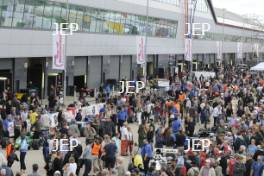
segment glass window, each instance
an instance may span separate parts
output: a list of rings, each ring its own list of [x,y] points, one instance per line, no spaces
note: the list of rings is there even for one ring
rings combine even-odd
[[[79,31],[82,31],[83,21],[84,8],[78,8],[76,16],[76,22],[79,26]]]
[[[35,28],[40,29],[42,26],[42,21],[44,9],[44,5],[45,1],[41,0],[37,0],[36,2],[35,0],[34,16],[33,28]]]
[[[4,19],[2,16],[3,3],[2,5],[3,1],[0,1],[0,27],[2,23],[3,23]]]
[[[14,0],[3,0],[1,10],[2,8],[2,18],[1,20],[2,26],[11,27],[12,25],[13,14],[14,6]]]
[[[146,31],[148,36],[169,37],[176,37],[177,27],[177,21],[173,21],[169,20],[150,17],[148,19],[148,24],[146,27],[147,18],[146,16],[142,16],[119,12],[110,11],[75,5],[69,5],[67,10],[67,5],[64,3],[42,0],[0,0],[0,26],[11,26],[21,28],[47,29],[52,30],[56,27],[55,23],[78,23],[80,31],[88,32],[107,33],[121,34],[140,35],[145,35]],[[176,3],[180,0],[158,0],[167,3]]]
[[[13,18],[12,22],[12,26],[15,27],[22,28],[26,25],[25,24],[22,19],[23,17],[24,8],[24,4],[25,0],[21,1],[16,0],[14,6]]]
[[[131,15],[127,14],[125,14],[125,34],[132,34],[132,30],[133,26],[131,24]]]
[[[72,5],[70,5],[69,18],[69,23],[76,23],[76,21],[78,10],[76,6]]]
[[[62,20],[61,17],[62,9],[61,4],[57,3],[54,3],[53,8],[54,8],[53,13],[53,22],[56,23],[54,22],[59,23],[64,23],[65,22],[63,18]]]
[[[95,33],[96,31],[97,24],[95,23],[97,22],[96,18],[92,16],[91,18],[90,31],[91,32]]]
[[[51,2],[46,2],[44,8],[43,20],[42,27],[44,29],[51,29],[52,23],[54,22],[56,22],[52,20],[53,16],[53,3]]]
[[[68,21],[67,16],[67,5],[66,4],[62,4],[61,7],[61,12],[60,17],[61,19],[60,20],[64,23],[66,23]]]
[[[82,27],[83,31],[88,32],[90,32],[91,18],[91,17],[88,13],[88,9],[86,9],[83,15],[83,23]]]

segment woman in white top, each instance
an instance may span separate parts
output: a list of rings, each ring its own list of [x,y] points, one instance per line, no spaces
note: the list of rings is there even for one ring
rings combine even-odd
[[[74,175],[75,176],[76,175],[77,165],[74,158],[72,157],[70,157],[69,161],[70,162],[66,164],[64,170],[65,176],[69,176]]]

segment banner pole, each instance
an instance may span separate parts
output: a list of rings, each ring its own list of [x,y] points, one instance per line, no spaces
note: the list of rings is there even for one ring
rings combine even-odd
[[[67,78],[66,80],[67,74],[67,35],[65,35],[65,43],[64,48],[65,46],[64,50],[65,54],[64,53],[65,60],[64,73],[63,77],[64,75],[64,79],[63,83],[64,81],[63,96],[63,102],[65,106],[66,102],[66,95],[67,83],[66,85]],[[67,23],[69,22],[69,0],[67,0]]]

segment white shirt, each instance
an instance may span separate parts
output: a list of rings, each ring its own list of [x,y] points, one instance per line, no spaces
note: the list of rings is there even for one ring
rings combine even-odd
[[[147,113],[151,113],[151,112],[153,105],[152,103],[149,103],[146,108],[147,109]]]
[[[120,129],[121,135],[121,140],[127,140],[128,138],[128,129],[124,126]]]
[[[67,175],[68,176],[72,173],[75,175],[76,175],[77,165],[76,163],[69,163],[69,164],[66,171]]]
[[[212,116],[214,117],[218,117],[221,113],[221,111],[219,107],[217,106],[213,109]]]
[[[28,118],[28,112],[26,112],[22,111],[21,114],[21,118],[23,122],[27,120]]]
[[[133,141],[133,134],[130,130],[130,133],[128,130],[128,139],[129,141]]]

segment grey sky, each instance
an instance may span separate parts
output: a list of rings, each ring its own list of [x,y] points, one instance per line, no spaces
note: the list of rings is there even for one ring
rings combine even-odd
[[[247,14],[254,14],[259,16],[262,18],[264,18],[264,0],[212,0],[214,6],[220,8],[224,8],[232,12],[234,12],[242,15]]]

